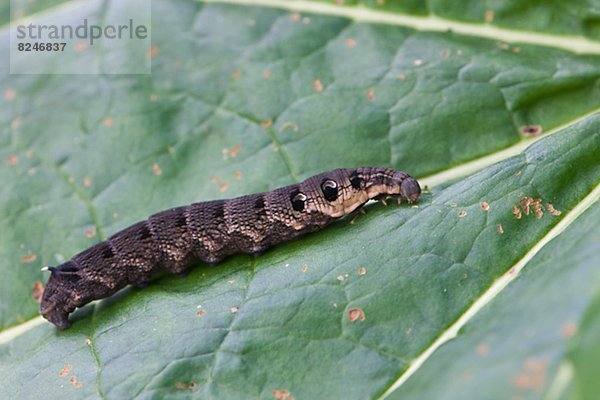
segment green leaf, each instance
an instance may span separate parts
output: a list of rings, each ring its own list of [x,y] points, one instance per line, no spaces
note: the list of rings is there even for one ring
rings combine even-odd
[[[600,152],[600,44],[590,39],[574,40],[576,52],[569,51],[565,37],[528,16],[539,33],[508,44],[497,32],[476,25],[453,34],[392,9],[380,14],[353,7],[338,7],[316,2],[272,2],[278,7],[153,1],[152,74],[112,76],[9,75],[7,63],[0,65],[0,235],[0,394],[2,398],[167,398],[381,398],[590,398],[597,366],[598,272]],[[32,290],[47,279],[40,266],[54,265],[150,214],[177,205],[274,189],[329,169],[364,165],[387,166],[410,172],[430,188],[415,207],[371,205],[353,225],[346,218],[319,232],[273,248],[260,257],[233,256],[216,267],[199,265],[184,279],[165,275],[143,290],[130,288],[75,312],[71,329],[60,332],[39,317]],[[78,3],[66,2],[68,7],[47,10],[43,18],[76,18]],[[0,31],[0,54],[7,60],[10,46],[8,27]],[[121,3],[98,4],[96,18],[118,11]],[[56,55],[55,64],[77,62],[66,55]],[[365,320],[349,318],[359,308]]]

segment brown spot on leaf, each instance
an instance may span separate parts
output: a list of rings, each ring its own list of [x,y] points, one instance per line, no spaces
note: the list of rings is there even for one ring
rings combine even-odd
[[[77,377],[76,375],[72,375],[69,379],[69,380],[73,385],[74,387],[79,388],[81,387],[81,383],[79,381],[78,383]]]
[[[314,90],[317,92],[322,92],[323,90],[323,85],[319,79],[318,78],[314,80],[313,83]]]
[[[483,211],[488,211],[489,209],[489,204],[486,202],[484,201],[480,203],[481,207]]]
[[[14,165],[18,164],[18,157],[15,155],[9,155],[6,160],[6,162],[10,165]]]
[[[504,232],[503,228],[501,224],[498,224],[497,227],[498,232],[501,234],[505,233]]]
[[[59,372],[59,376],[62,377],[63,377],[69,374],[73,367],[72,365],[66,364],[68,365],[64,365],[63,369]]]
[[[157,102],[159,98],[159,96],[155,94],[151,94],[153,95],[150,95],[149,100],[152,102]]]
[[[356,40],[352,39],[353,38],[349,38],[345,40],[345,45],[348,47],[352,48],[356,47],[357,43]]]
[[[513,378],[513,383],[518,389],[533,390],[542,390],[545,386],[547,375],[548,362],[546,361],[531,357],[526,359],[523,365],[523,370]]]
[[[403,80],[406,78],[406,74],[404,73],[399,73],[397,76],[398,79]]]
[[[186,383],[178,381],[175,383],[175,387],[178,389],[185,389],[189,390],[194,389],[197,387],[197,383],[194,382]]]
[[[577,331],[577,326],[574,322],[569,322],[561,326],[560,331],[562,337],[565,338],[569,338],[575,335]]]
[[[88,47],[87,43],[80,41],[76,43],[74,47],[76,52],[83,52],[87,50],[88,48]]]
[[[92,228],[90,228],[85,230],[85,236],[88,238],[92,238],[96,236],[96,230]]]
[[[32,289],[32,295],[36,303],[40,303],[43,295],[44,288],[43,284],[39,281],[35,281],[34,285]]]
[[[239,311],[239,307],[233,306],[235,307],[231,307],[230,310],[230,312],[233,314],[237,313]]]
[[[410,327],[406,328],[405,328],[404,332],[407,334],[411,334],[412,332],[412,328]]]
[[[522,218],[521,211],[516,207],[518,206],[513,205],[512,208],[512,212],[518,220]]]
[[[369,101],[373,101],[375,98],[375,89],[371,88],[367,90],[367,98]]]
[[[548,213],[549,211],[551,215],[556,216],[561,215],[562,212],[560,211],[555,209],[551,203],[548,203],[547,206]]]
[[[297,12],[293,12],[295,13],[290,14],[290,20],[294,21],[292,22],[297,22],[301,20],[301,14]]]
[[[458,217],[462,218],[466,216],[467,214],[467,212],[465,210],[461,210],[460,212],[459,210]]]
[[[234,70],[231,75],[234,80],[236,80],[241,76],[241,72],[238,70]]]
[[[86,338],[85,340],[85,344],[88,346],[91,346],[92,344],[92,340],[90,338]]]
[[[294,400],[289,391],[290,390],[284,389],[280,390],[273,390],[273,392],[272,392],[275,399],[282,400]]]
[[[215,176],[214,176],[210,178],[210,181],[214,183],[218,183],[219,182],[219,178]]]
[[[351,322],[353,322],[357,320],[364,321],[365,319],[365,315],[363,310],[359,308],[354,308],[349,310],[348,315]]]
[[[304,264],[302,268],[302,272],[307,272],[309,267],[308,266],[307,264]]]
[[[241,150],[241,145],[238,145],[229,150],[229,155],[233,158],[237,157],[238,152]]]
[[[532,208],[535,214],[537,219],[540,219],[543,215],[543,207],[540,198],[536,198],[538,199],[532,200],[531,206],[532,204]]]
[[[267,69],[266,68],[263,72],[263,77],[266,79],[270,78],[271,74],[269,70]]]
[[[240,171],[236,171],[234,174],[235,179],[240,180],[242,177],[242,175]]]
[[[146,55],[146,57],[151,58],[152,58],[156,57],[159,53],[159,48],[156,46],[152,46],[147,50]]]
[[[360,267],[358,271],[359,276],[364,276],[366,273],[366,268],[362,267]]]
[[[227,283],[231,285],[234,285],[235,284],[235,280],[228,280]]]
[[[478,345],[476,351],[478,355],[483,356],[487,355],[489,352],[489,347],[487,344],[483,343],[482,343]]]
[[[266,129],[267,128],[271,127],[273,123],[273,120],[271,119],[267,119],[261,123],[261,126]]]
[[[203,310],[199,310],[196,314],[197,317],[201,317],[205,315],[206,313],[207,312]]]
[[[107,127],[111,127],[113,124],[113,120],[110,118],[105,118],[103,121],[103,125]]]
[[[162,175],[162,171],[158,163],[154,162],[156,163],[153,163],[152,170],[155,176],[160,176]]]
[[[485,21],[489,23],[493,22],[494,18],[494,11],[492,10],[486,10],[485,15]]]
[[[228,184],[226,183],[224,183],[219,186],[219,190],[222,192],[226,191],[228,188]]]
[[[86,188],[87,187],[91,186],[92,182],[89,178],[84,178],[83,180],[83,184]]]
[[[19,261],[25,263],[30,263],[35,261],[37,257],[35,254],[30,254],[19,258]]]
[[[521,170],[517,170],[515,173],[516,176],[518,176],[523,172]]]
[[[4,91],[4,98],[9,101],[13,100],[16,96],[16,94],[17,94],[15,90],[9,88]]]
[[[525,125],[520,128],[520,131],[523,136],[528,137],[533,137],[538,136],[542,133],[543,129],[542,129],[541,125]]]

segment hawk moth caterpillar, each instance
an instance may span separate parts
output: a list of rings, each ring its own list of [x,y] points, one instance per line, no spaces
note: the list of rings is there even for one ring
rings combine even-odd
[[[170,209],[155,214],[116,233],[107,239],[77,254],[70,260],[56,267],[47,267],[51,274],[44,291],[40,308],[41,315],[60,329],[69,328],[69,314],[77,308],[97,299],[108,297],[129,284],[145,286],[153,273],[161,269],[177,274],[183,274],[193,261],[198,260],[215,265],[228,255],[241,252],[258,255],[271,246],[320,229],[334,220],[349,214],[360,208],[371,199],[382,199],[392,195],[412,203],[419,199],[421,191],[418,181],[404,172],[385,168],[365,167],[361,168],[338,169],[311,177],[302,182],[270,191],[226,200],[207,201]]]

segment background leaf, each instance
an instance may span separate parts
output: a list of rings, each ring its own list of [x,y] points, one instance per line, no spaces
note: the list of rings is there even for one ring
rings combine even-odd
[[[594,344],[598,291],[594,268],[598,260],[597,202],[600,173],[600,57],[534,43],[509,43],[484,37],[476,24],[469,36],[373,21],[368,23],[333,14],[294,12],[285,9],[231,4],[152,1],[152,74],[115,76],[9,75],[7,62],[0,66],[0,181],[0,269],[5,277],[0,282],[0,386],[4,397],[197,398],[280,397],[287,393],[295,398],[375,398],[385,394],[398,398],[505,398],[508,393],[525,398],[585,398],[594,388],[585,371],[598,364]],[[186,279],[164,276],[145,290],[129,289],[75,312],[73,328],[61,333],[40,319],[32,291],[48,278],[38,268],[57,263],[150,214],[172,206],[269,190],[329,169],[362,165],[388,166],[410,172],[432,188],[415,207],[372,207],[351,226],[345,219],[323,231],[274,248],[261,257],[235,256],[216,267],[197,266]],[[545,24],[529,16],[521,18],[543,33],[565,33],[567,23]],[[527,214],[518,203],[525,197],[540,199],[543,215]],[[568,32],[593,36],[594,18],[579,10],[574,19],[593,22]],[[9,34],[7,26],[0,33],[0,53],[8,60]],[[46,17],[68,18],[61,7],[47,10]],[[352,309],[362,309],[365,321],[349,321]],[[70,13],[77,15],[77,3],[67,2]],[[107,12],[99,1],[96,18]],[[109,12],[118,12],[121,3],[112,3]],[[513,213],[513,206],[523,210],[520,220]],[[57,55],[56,63],[76,62]],[[547,7],[552,16],[561,14],[558,8]]]

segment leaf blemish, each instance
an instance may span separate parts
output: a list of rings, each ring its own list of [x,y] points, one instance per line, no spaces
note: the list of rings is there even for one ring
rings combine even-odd
[[[542,133],[543,129],[542,129],[541,125],[525,125],[520,128],[520,131],[523,136],[528,137],[533,137],[538,136]]]
[[[548,362],[546,361],[534,358],[527,358],[524,363],[523,371],[515,376],[513,380],[513,384],[520,389],[537,390],[544,388],[546,382],[547,376]]]
[[[290,390],[284,389],[280,390],[273,390],[272,395],[273,393],[274,398],[280,400],[294,400],[289,391]]]
[[[68,365],[64,365],[63,369],[59,372],[59,376],[62,377],[63,377],[69,374],[73,367],[72,365],[66,364]]]
[[[34,262],[37,258],[38,257],[34,254],[31,254],[24,256],[19,259],[19,261],[25,263],[29,263]]]
[[[162,175],[162,171],[158,163],[155,162],[152,167],[152,170],[155,176],[160,176]]]
[[[356,320],[364,321],[365,319],[365,315],[363,310],[359,308],[354,308],[349,310],[348,315],[351,322],[358,321]]]
[[[32,295],[36,303],[40,303],[43,295],[44,288],[43,284],[39,281],[35,281],[34,286],[32,290]]]
[[[516,207],[518,206],[514,205],[512,207],[512,212],[518,220],[522,218],[521,211]]]
[[[228,151],[230,157],[235,158],[236,158],[238,153],[241,149],[241,145],[237,145]]]
[[[16,95],[17,94],[15,90],[8,88],[10,89],[6,89],[4,93],[4,97],[5,99],[10,101],[14,99],[15,99]]]
[[[287,128],[289,127],[292,128],[293,131],[296,132],[299,130],[299,127],[295,122],[291,121],[287,121],[282,124],[281,124],[279,128],[279,132],[281,132]]]
[[[481,207],[483,211],[488,211],[489,209],[489,204],[487,202],[483,201],[482,203],[481,201]]]
[[[16,165],[18,162],[18,157],[15,155],[9,155],[6,160],[9,165]]]
[[[323,90],[323,85],[319,79],[318,78],[313,81],[313,87],[316,92],[322,92]]]
[[[187,389],[189,390],[194,389],[197,387],[197,383],[194,382],[186,383],[178,381],[178,382],[175,383],[175,387],[178,389]]]
[[[373,101],[375,98],[375,89],[371,88],[367,90],[367,98],[369,101]]]
[[[574,322],[569,322],[561,326],[560,331],[562,337],[564,338],[568,338],[572,337],[576,334],[577,330],[577,326]]]
[[[346,38],[345,45],[348,47],[352,48],[356,47],[357,43],[356,40],[352,39],[353,38],[348,38],[347,40]]]
[[[489,352],[489,347],[487,344],[483,343],[482,343],[478,345],[476,351],[478,355],[483,356],[487,355]]]

